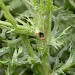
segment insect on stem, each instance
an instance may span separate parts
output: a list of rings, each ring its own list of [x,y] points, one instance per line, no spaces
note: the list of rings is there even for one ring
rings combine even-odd
[[[43,39],[44,41],[44,37],[45,38],[43,33],[41,32],[37,32],[39,33],[36,33],[42,41]]]

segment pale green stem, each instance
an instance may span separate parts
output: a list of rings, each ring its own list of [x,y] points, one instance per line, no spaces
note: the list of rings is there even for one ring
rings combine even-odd
[[[27,50],[30,56],[34,58],[35,54],[30,44],[30,42],[28,38],[28,36],[24,36],[24,39]]]
[[[0,0],[0,6],[4,12],[4,14],[6,18],[10,23],[11,21],[11,23],[15,29],[17,29],[17,25],[18,23],[16,21],[7,8],[4,3],[3,0]]]

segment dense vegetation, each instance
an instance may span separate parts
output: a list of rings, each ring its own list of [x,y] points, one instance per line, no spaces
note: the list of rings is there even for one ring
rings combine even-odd
[[[75,0],[0,0],[0,75],[75,75]]]

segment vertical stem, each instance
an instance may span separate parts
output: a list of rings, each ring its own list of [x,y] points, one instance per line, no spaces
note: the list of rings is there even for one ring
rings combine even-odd
[[[50,43],[51,31],[51,21],[52,17],[51,14],[52,6],[53,2],[52,4],[53,1],[52,0],[48,0],[46,4],[46,15],[45,28],[45,32],[44,30],[45,35],[44,48],[43,62],[43,64],[46,68],[46,70],[48,73],[49,74],[51,69],[49,63],[48,58],[49,60],[49,49],[50,45],[49,47]]]
[[[35,55],[33,50],[30,44],[30,42],[28,38],[28,36],[24,36],[25,41],[24,39],[25,43],[25,44],[27,48],[27,50],[30,56],[31,55],[34,59],[34,55]]]
[[[6,18],[10,23],[11,21],[11,23],[16,30],[17,28],[17,24],[18,24],[14,18],[9,11],[5,5],[2,0],[0,0],[0,6],[4,12],[4,14]]]
[[[54,1],[50,0],[46,0],[45,3],[46,1],[46,6],[45,4],[44,8],[46,11],[45,10],[44,14],[46,17],[44,23],[44,33],[45,39],[40,41],[39,39],[40,44],[39,42],[38,44],[40,45],[38,45],[40,49],[42,54],[43,54],[41,57],[42,64],[37,64],[34,66],[35,74],[36,75],[48,75],[52,72],[49,70],[51,70],[48,59],[49,57],[49,47],[50,43],[51,29],[51,22],[52,16],[51,15],[52,5],[53,3],[52,2]],[[40,71],[41,69],[41,73]],[[43,46],[42,47],[42,45],[43,45]],[[42,49],[41,50],[41,48],[42,48]],[[36,66],[37,66],[37,67],[36,68]]]

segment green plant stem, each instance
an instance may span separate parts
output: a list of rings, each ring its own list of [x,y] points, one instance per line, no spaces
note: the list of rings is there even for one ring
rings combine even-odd
[[[30,56],[34,58],[35,54],[30,44],[30,42],[28,38],[28,36],[24,36],[24,39],[27,50]]]
[[[36,64],[33,69],[34,71],[34,75],[49,75],[49,72],[47,70],[47,66],[46,66],[42,64]]]
[[[51,25],[52,13],[51,15],[53,1],[52,0],[48,0],[48,2],[46,8],[46,15],[45,28],[46,31],[44,32],[45,34],[44,49],[44,54],[42,60],[43,58],[43,63],[45,67],[46,65],[46,69],[49,74],[51,73],[51,70],[48,59],[49,59],[49,53],[50,45],[49,47],[50,42],[51,32]],[[44,56],[45,56],[45,57],[44,58]]]
[[[44,15],[46,16],[44,23],[46,25],[44,26],[44,37],[46,38],[44,40],[38,40],[38,48],[39,49],[38,52],[42,53],[42,54],[40,58],[41,58],[42,64],[37,64],[37,68],[35,64],[34,69],[35,71],[34,72],[35,72],[35,75],[49,75],[51,73],[51,70],[48,59],[49,58],[49,47],[51,47],[49,46],[50,45],[50,36],[51,36],[51,19],[52,19],[52,16],[51,17],[52,3],[53,1],[51,0],[46,1],[47,4],[46,4],[45,9],[46,11],[44,11]],[[40,15],[39,14],[37,19],[39,21],[40,18],[39,18]],[[40,68],[42,70],[42,72],[40,72]],[[41,5],[43,1],[41,1]],[[37,74],[36,71],[37,71]],[[39,19],[38,18],[39,18]],[[42,20],[41,20],[42,21]]]
[[[45,30],[44,34],[45,32],[46,42],[48,46],[50,43],[51,30],[51,24],[52,14],[51,13],[53,4],[53,0],[48,0],[47,6],[45,7],[46,9],[46,15],[45,13],[46,17],[44,29]]]
[[[17,29],[17,24],[18,24],[14,18],[9,11],[2,0],[0,0],[0,6],[4,12],[4,14],[7,20],[12,24],[15,29]]]
[[[75,8],[75,1],[73,0],[68,0],[72,8]]]

